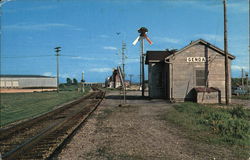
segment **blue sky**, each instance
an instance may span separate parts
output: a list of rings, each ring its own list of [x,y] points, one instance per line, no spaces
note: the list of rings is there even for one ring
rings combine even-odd
[[[132,43],[138,35],[137,30],[144,25],[149,30],[148,35],[154,43],[153,45],[145,44],[145,50],[163,50],[169,48],[175,48],[179,49],[185,46],[194,40],[201,38],[223,49],[223,7],[222,0],[115,0],[10,0],[1,5],[1,74],[30,74],[56,76],[56,60],[54,47],[61,46],[60,67],[60,80],[64,82],[67,77],[80,79],[82,70],[85,72],[86,81],[93,82],[103,82],[107,76],[111,74],[112,69],[121,63],[120,51],[123,40],[127,45],[126,53],[127,57],[125,69],[127,74],[133,74],[133,80],[138,81],[139,69],[139,45],[133,46]],[[229,52],[237,57],[232,64],[232,73],[233,77],[239,77],[241,68],[249,71],[249,26],[248,17],[249,11],[248,0],[228,0],[228,42]],[[117,32],[122,33],[117,36]]]

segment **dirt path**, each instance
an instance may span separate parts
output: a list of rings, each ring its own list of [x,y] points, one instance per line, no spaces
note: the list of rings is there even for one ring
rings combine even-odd
[[[167,124],[167,122],[161,119],[162,114],[166,112],[171,105],[162,100],[144,100],[139,98],[139,96],[133,96],[140,94],[137,92],[129,92],[130,96],[129,95],[128,106],[117,107],[120,102],[116,92],[110,92],[95,114],[88,121],[84,127],[75,135],[70,143],[66,147],[58,157],[58,159],[67,160],[72,159],[76,160],[81,159],[96,159],[100,160],[111,159],[146,159],[150,160],[155,159],[184,160],[203,159],[201,160],[210,159],[232,159],[229,151],[219,147],[196,143],[192,142],[184,137],[179,130]]]
[[[234,99],[232,99],[231,102],[233,104],[239,104],[243,106],[245,108],[250,109],[250,100]]]

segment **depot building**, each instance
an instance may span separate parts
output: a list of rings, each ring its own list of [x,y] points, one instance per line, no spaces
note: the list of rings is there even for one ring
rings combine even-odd
[[[176,101],[194,101],[206,103],[210,103],[225,102],[225,56],[224,51],[202,39],[200,39],[192,42],[183,48],[179,50],[148,51],[147,50],[146,57],[146,63],[148,66],[148,78],[149,96],[152,98],[162,98],[171,100]],[[234,55],[228,54],[228,63],[229,77],[231,77],[230,73],[231,69],[231,60],[235,59]],[[231,88],[230,86],[229,94],[231,97]],[[231,87],[231,78],[230,78],[229,82]]]

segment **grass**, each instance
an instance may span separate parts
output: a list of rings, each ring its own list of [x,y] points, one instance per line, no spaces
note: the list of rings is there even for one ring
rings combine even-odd
[[[235,96],[237,95],[232,95],[232,98],[235,99],[248,100],[250,100],[250,94],[245,94],[247,95],[241,95]]]
[[[16,121],[21,120],[39,115],[46,112],[51,111],[54,107],[75,99],[79,98],[79,97],[84,95],[85,94],[75,91],[77,90],[72,89],[74,87],[70,86],[71,91],[67,91],[65,90],[58,93],[56,92],[45,92],[23,93],[1,93],[0,96],[1,101],[0,108],[0,123],[1,127]]]
[[[214,107],[213,105],[203,105],[195,103],[178,103],[168,112],[163,116],[164,119],[179,127],[185,133],[184,135],[193,140],[205,143],[220,145],[222,145],[233,150],[235,156],[240,157],[245,159],[249,158],[250,154],[249,152],[250,148],[250,110],[243,109],[242,107],[238,106],[231,108]]]

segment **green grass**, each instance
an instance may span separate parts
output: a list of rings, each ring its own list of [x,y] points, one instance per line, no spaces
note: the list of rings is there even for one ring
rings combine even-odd
[[[173,106],[169,111],[164,114],[163,119],[164,119],[170,122],[174,125],[179,127],[183,132],[184,135],[193,140],[205,143],[227,146],[228,147],[229,145],[231,149],[234,148],[235,155],[239,155],[244,158],[248,158],[250,153],[249,154],[250,146],[250,110],[246,110],[239,106],[234,106],[236,107],[226,109],[221,107],[216,107],[216,108],[211,105],[203,105],[195,103],[180,103]]]
[[[232,95],[233,100],[234,99],[238,99],[245,100],[250,100],[250,94],[245,94],[247,95],[238,95],[240,96]]]
[[[35,116],[52,110],[54,107],[67,102],[78,98],[84,94],[80,93],[74,90],[72,91],[60,91],[59,93],[55,92],[46,92],[24,93],[8,93],[4,94],[4,93],[0,94],[1,103],[0,106],[0,120],[1,127],[13,122],[20,120],[21,120]]]

